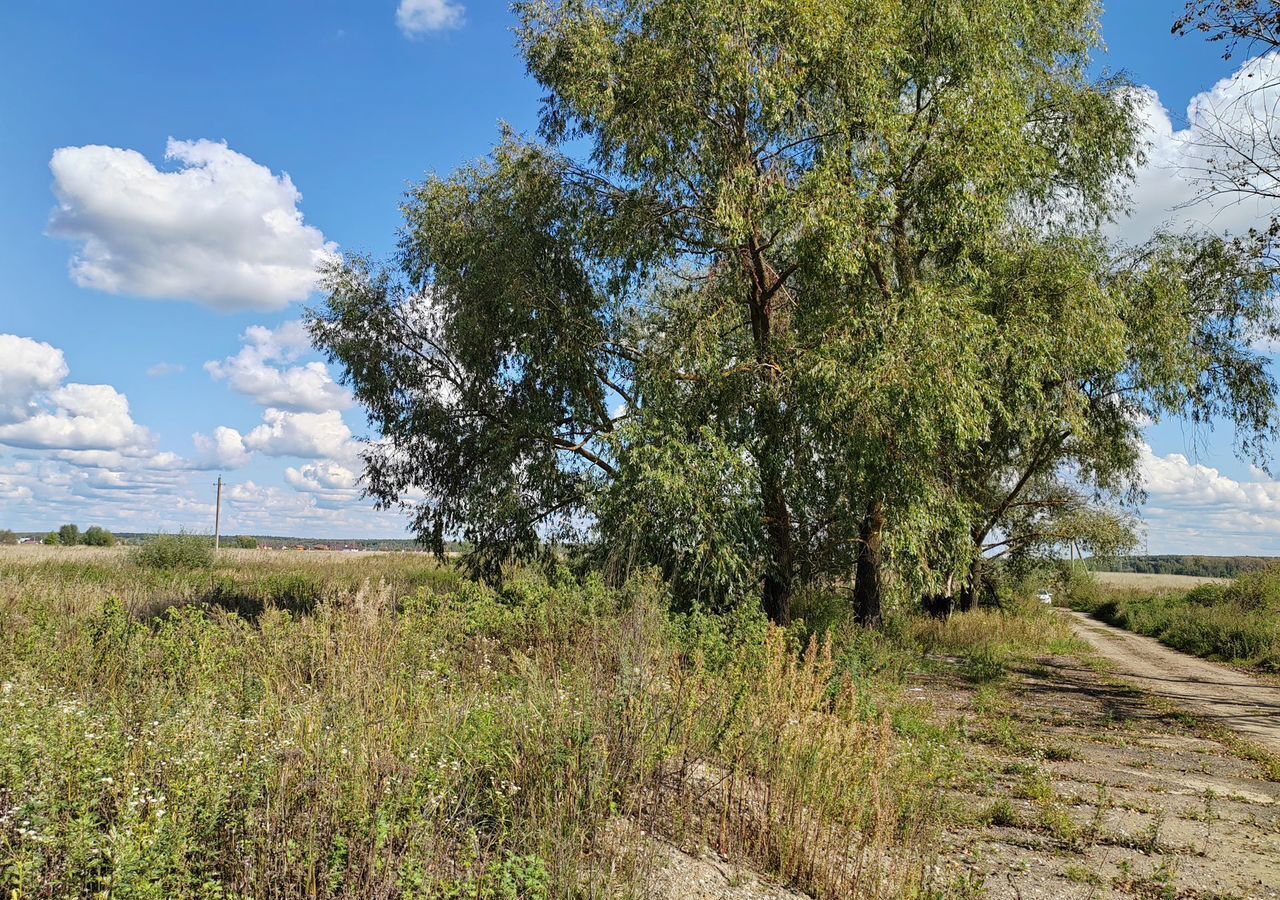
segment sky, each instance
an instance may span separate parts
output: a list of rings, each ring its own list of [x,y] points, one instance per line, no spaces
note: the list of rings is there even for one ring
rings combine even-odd
[[[331,537],[404,537],[406,517],[359,498],[359,440],[370,435],[363,414],[309,345],[299,317],[316,302],[314,266],[335,254],[353,251],[383,258],[394,249],[401,195],[430,172],[445,173],[488,152],[504,122],[525,133],[535,129],[540,93],[515,54],[511,15],[499,0],[224,0],[215,4],[61,2],[0,4],[0,443],[0,527],[39,532],[69,522],[135,532],[212,529],[215,479],[225,478],[223,532]],[[1133,214],[1109,227],[1116,240],[1139,242],[1161,225],[1241,231],[1257,221],[1261,211],[1247,206],[1182,208],[1196,193],[1183,174],[1181,131],[1213,100],[1229,99],[1248,73],[1275,61],[1222,60],[1219,47],[1169,34],[1181,2],[1114,0],[1106,5],[1097,71],[1123,72],[1140,88],[1150,159],[1133,189]],[[1148,489],[1144,548],[1150,552],[1280,553],[1280,483],[1233,456],[1230,430],[1190,431],[1176,422],[1149,427],[1142,461]]]

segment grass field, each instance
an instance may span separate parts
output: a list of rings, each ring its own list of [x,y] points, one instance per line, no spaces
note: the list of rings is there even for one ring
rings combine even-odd
[[[941,787],[963,766],[953,736],[904,695],[904,674],[928,653],[954,654],[975,680],[993,677],[1024,650],[1066,637],[1060,624],[1035,609],[1026,618],[983,612],[951,625],[897,618],[883,634],[864,633],[826,612],[831,631],[779,630],[749,610],[721,617],[671,611],[662,585],[644,580],[609,589],[597,579],[520,572],[496,592],[420,555],[231,551],[206,568],[163,570],[141,566],[128,551],[23,547],[0,551],[0,885],[4,897],[645,897],[647,834],[692,851],[704,846],[820,897],[946,896],[930,865],[942,814]]]
[[[1194,576],[1121,572],[1096,572],[1092,574],[1098,584],[1110,588],[1141,590],[1189,590],[1204,584],[1227,583],[1231,579]]]

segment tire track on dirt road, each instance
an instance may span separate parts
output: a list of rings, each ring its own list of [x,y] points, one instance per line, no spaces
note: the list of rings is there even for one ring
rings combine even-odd
[[[1236,670],[1170,649],[1152,638],[1132,633],[1104,623],[1084,613],[1071,611],[1073,630],[1114,667],[1114,674],[1147,693],[1167,700],[1184,710],[1210,722],[1223,726],[1280,754],[1280,688]]]

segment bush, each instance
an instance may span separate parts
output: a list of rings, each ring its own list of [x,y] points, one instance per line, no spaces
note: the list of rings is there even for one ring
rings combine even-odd
[[[213,543],[209,538],[184,532],[172,535],[162,534],[149,539],[133,551],[132,558],[136,565],[146,568],[164,570],[206,568],[212,567],[216,561]]]
[[[11,530],[5,529],[0,531],[0,545],[16,545],[18,541],[17,535]]]
[[[114,536],[110,531],[98,526],[92,526],[83,534],[82,543],[88,546],[105,547],[115,546],[116,540]]]
[[[258,543],[257,539],[251,536],[237,536],[234,541],[234,546],[238,549],[258,549]]]
[[[56,532],[49,532],[42,540],[42,544],[50,546],[57,545],[60,543],[59,534]]]

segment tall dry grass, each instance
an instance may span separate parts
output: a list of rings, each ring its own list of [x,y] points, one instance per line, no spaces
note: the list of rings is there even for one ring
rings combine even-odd
[[[522,573],[496,592],[414,555],[321,555],[236,551],[208,570],[154,570],[135,566],[126,554],[75,550],[0,555],[0,885],[6,897],[647,897],[644,831],[693,851],[707,845],[819,897],[900,897],[945,890],[929,876],[938,783],[957,762],[943,743],[902,740],[889,721],[895,686],[869,683],[848,665],[849,647],[778,630],[748,611],[723,618],[670,614],[662,587],[648,580],[609,590],[598,580]]]

